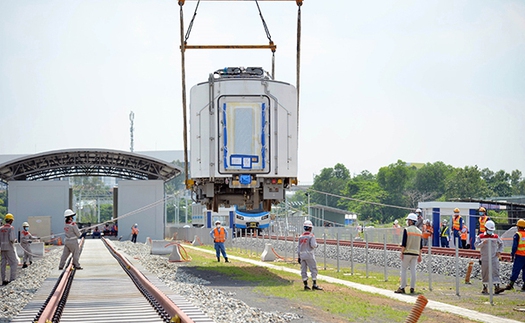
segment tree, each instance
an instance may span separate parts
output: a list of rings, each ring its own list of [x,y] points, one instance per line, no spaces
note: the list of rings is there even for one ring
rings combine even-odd
[[[340,195],[345,187],[346,183],[350,178],[350,171],[342,164],[338,163],[332,168],[324,168],[321,172],[321,174],[314,177],[314,184],[312,185],[312,189],[317,191],[339,195]],[[310,202],[333,207],[337,207],[339,201],[338,197],[312,192]]]
[[[440,198],[445,192],[445,180],[449,174],[453,173],[453,167],[449,165],[445,165],[443,162],[439,161],[432,164],[428,163],[416,172],[413,185],[414,189],[419,197],[419,201],[423,201]]]
[[[384,199],[383,203],[391,205],[408,207],[408,199],[405,193],[411,187],[417,171],[416,167],[408,166],[406,162],[399,160],[394,164],[390,164],[389,166],[380,168],[377,176],[377,180],[382,189],[386,191],[387,195]],[[388,211],[391,212],[392,216],[396,218],[404,215],[406,212],[401,209],[392,208]]]
[[[385,207],[373,203],[382,203],[387,196],[387,192],[380,187],[374,176],[367,171],[365,171],[349,180],[342,194],[356,200],[346,200],[342,199],[338,205],[341,206],[348,210],[357,214],[360,220],[369,220],[378,223],[383,223],[389,220],[389,216],[385,212]]]
[[[486,198],[490,196],[492,192],[488,187],[486,182],[482,179],[482,171],[476,166],[466,166],[463,168],[457,168],[450,174],[445,181],[445,194],[446,199],[461,198]]]

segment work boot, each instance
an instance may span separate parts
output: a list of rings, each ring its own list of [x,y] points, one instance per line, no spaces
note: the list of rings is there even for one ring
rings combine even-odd
[[[512,290],[514,287],[514,281],[510,281],[505,288],[505,290]]]
[[[482,292],[480,293],[484,294],[488,294],[488,287],[485,285],[484,284]]]
[[[410,294],[414,294],[415,291],[414,288],[410,288]]]
[[[525,281],[523,285],[522,284],[521,292],[525,292]]]
[[[23,268],[27,268],[28,266],[25,262],[22,267]]]
[[[217,257],[217,261],[220,262],[220,257]]]
[[[315,290],[323,290],[323,288],[319,287],[316,282],[316,280],[313,281],[313,285],[312,289]]]
[[[507,289],[503,288],[502,288],[498,285],[500,284],[498,284],[494,286],[494,292],[495,294],[499,294],[505,291]]]
[[[79,266],[78,267],[74,267],[75,270],[83,270],[83,268]]]
[[[2,286],[8,285],[10,282],[11,281],[3,281],[2,284]]]
[[[228,263],[229,261],[227,257],[225,257],[225,262]]]
[[[403,294],[407,293],[405,292],[405,288],[403,288],[399,287],[395,292],[394,290],[394,293]]]
[[[311,290],[311,289],[308,285],[308,283],[306,279],[304,282],[303,280],[304,286],[304,290]]]

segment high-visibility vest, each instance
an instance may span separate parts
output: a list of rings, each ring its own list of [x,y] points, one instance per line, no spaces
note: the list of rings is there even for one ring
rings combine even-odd
[[[524,256],[525,256],[525,231],[517,231],[519,232],[515,232],[519,235],[518,247],[516,252],[515,255]]]
[[[407,239],[404,253],[407,254],[413,254],[417,255],[419,254],[422,235],[420,230],[416,227],[416,226],[412,225],[404,229],[407,231]]]
[[[479,218],[479,225],[480,223],[479,231],[482,233],[486,232],[485,231],[485,224],[488,220],[488,216],[484,215]]]
[[[460,221],[461,217],[460,215],[453,217],[453,230],[459,231],[460,229]]]
[[[138,235],[139,231],[139,229],[134,227],[132,229],[132,234],[137,235]]]
[[[463,229],[460,236],[461,238],[461,240],[467,240],[468,234],[468,228],[465,226],[463,226]]]
[[[225,242],[225,229],[223,228],[216,228],[212,231],[214,231],[214,242],[219,242],[217,243],[224,242]]]
[[[443,226],[441,230],[441,232],[440,236],[443,237],[448,237],[448,228],[447,226]]]
[[[424,224],[423,227],[423,231],[422,235],[423,239],[427,239],[433,235],[433,227],[430,225]]]

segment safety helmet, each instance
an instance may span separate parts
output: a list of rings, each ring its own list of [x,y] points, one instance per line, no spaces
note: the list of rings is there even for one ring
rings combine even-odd
[[[491,220],[490,220],[485,223],[485,227],[487,230],[494,231],[495,229],[495,223]]]
[[[524,228],[525,228],[525,220],[523,219],[519,219],[517,222],[517,227]]]
[[[5,220],[13,220],[14,222],[14,218],[13,214],[9,213],[7,215],[6,213]]]
[[[415,222],[417,221],[417,215],[413,213],[410,213],[406,218],[406,220],[411,220]]]
[[[429,224],[430,222],[430,220],[429,219],[425,219],[424,222],[424,224]]]
[[[313,223],[309,220],[306,220],[303,224],[304,227],[313,227]]]
[[[219,220],[217,220],[214,222],[216,226],[216,224],[221,224],[221,221]]]
[[[419,207],[418,209],[416,209],[415,213],[422,213],[422,211]]]
[[[76,216],[75,215],[77,214],[70,209],[66,209],[64,212],[64,217]]]
[[[134,227],[137,227],[139,225],[136,223],[135,222]]]
[[[481,207],[477,210],[480,212],[486,212],[486,208],[485,207]]]
[[[448,222],[445,218],[442,222],[442,224],[447,224]]]
[[[459,208],[455,208],[454,211],[454,213],[460,213],[460,212]]]
[[[398,224],[399,223],[397,219],[394,221],[394,224]]]
[[[29,226],[28,222],[23,222],[22,225],[22,227],[29,227]]]

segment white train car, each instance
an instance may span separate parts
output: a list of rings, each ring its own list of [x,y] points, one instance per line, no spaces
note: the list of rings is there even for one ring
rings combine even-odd
[[[193,190],[195,199],[206,205],[208,209],[217,211],[220,204],[227,207],[235,205],[248,210],[255,209],[270,210],[272,204],[276,204],[285,198],[285,189],[297,183],[298,143],[297,91],[293,85],[273,80],[262,68],[235,68],[222,69],[210,74],[208,81],[193,86],[190,93],[190,177],[189,186]]]

